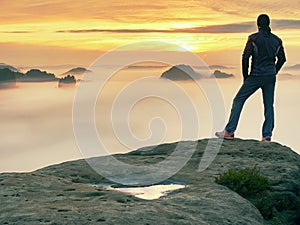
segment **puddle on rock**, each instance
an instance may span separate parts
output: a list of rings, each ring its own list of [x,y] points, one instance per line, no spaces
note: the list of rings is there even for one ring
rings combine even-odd
[[[177,190],[182,189],[186,187],[186,185],[178,184],[169,184],[167,185],[155,185],[143,187],[133,187],[115,188],[110,186],[108,189],[110,190],[114,190],[133,195],[136,197],[141,198],[139,199],[152,200],[159,199],[160,197],[165,196],[171,192]]]

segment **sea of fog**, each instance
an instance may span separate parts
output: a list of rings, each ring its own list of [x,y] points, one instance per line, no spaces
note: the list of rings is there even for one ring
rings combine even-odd
[[[104,86],[98,88],[97,97],[91,110],[95,115],[94,121],[99,141],[103,144],[100,150],[91,152],[87,149],[77,147],[76,140],[73,130],[72,115],[74,96],[95,90],[95,83],[89,79],[81,81],[86,85],[78,85],[74,88],[57,88],[56,82],[42,83],[18,83],[15,89],[0,89],[0,172],[17,171],[31,171],[49,165],[85,157],[117,153],[124,153],[144,146],[189,139],[206,138],[212,137],[215,130],[222,129],[229,115],[232,100],[241,84],[240,77],[224,79],[205,79],[199,80],[200,85],[192,81],[174,82],[158,78],[164,68],[135,68],[121,71],[113,76],[109,81],[105,81]],[[288,146],[300,154],[300,147],[298,141],[298,127],[300,120],[299,114],[300,104],[300,78],[284,75],[277,80],[275,108],[276,114],[276,126],[274,132],[273,140]],[[260,140],[263,115],[261,93],[260,89],[248,100],[244,108],[236,135],[239,138]],[[85,128],[85,118],[76,118],[77,129]],[[80,141],[84,140],[93,143],[87,131],[87,137],[79,137]],[[88,93],[81,101],[91,101]],[[76,96],[75,101],[76,105],[81,103]],[[219,113],[213,113],[210,109],[217,109]],[[195,125],[198,129],[195,134]],[[81,107],[87,107],[83,103]]]

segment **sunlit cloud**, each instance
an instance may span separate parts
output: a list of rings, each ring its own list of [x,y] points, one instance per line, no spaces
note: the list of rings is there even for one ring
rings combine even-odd
[[[248,34],[257,30],[255,21],[259,13],[268,13],[272,20],[271,24],[272,30],[281,37],[287,46],[299,46],[299,35],[300,23],[297,19],[300,12],[299,0],[291,0],[287,3],[281,0],[267,1],[256,0],[246,1],[234,0],[230,1],[224,0],[217,1],[213,0],[204,0],[200,1],[188,0],[184,1],[180,0],[160,0],[149,2],[148,0],[132,1],[113,0],[109,1],[89,0],[82,1],[72,0],[18,0],[14,1],[6,0],[1,0],[0,29],[1,39],[0,43],[11,43],[4,57],[21,58],[22,54],[13,55],[9,52],[17,52],[20,45],[34,46],[36,57],[31,58],[34,60],[42,58],[43,48],[51,49],[62,48],[69,53],[69,58],[75,57],[70,53],[74,51],[99,51],[104,52],[125,44],[136,41],[163,41],[177,44],[196,53],[203,52],[225,50],[239,50],[243,47]],[[51,56],[51,60],[59,56]],[[19,59],[27,62],[27,57],[23,59]]]

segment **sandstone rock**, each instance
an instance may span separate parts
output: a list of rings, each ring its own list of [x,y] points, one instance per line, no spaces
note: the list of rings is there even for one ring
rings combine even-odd
[[[234,77],[234,75],[233,74],[229,74],[224,72],[222,72],[219,70],[215,70],[213,74],[210,76],[213,78],[227,78]]]
[[[92,72],[92,71],[82,67],[75,67],[77,68],[73,68],[62,74],[63,75],[72,75],[74,76],[79,75],[83,75],[85,73]]]
[[[0,69],[0,89],[2,88],[6,88],[15,87],[16,85],[16,76],[17,72],[14,72],[12,71],[8,68],[3,68],[5,69]]]
[[[175,191],[162,198],[150,201],[142,200],[131,195],[105,189],[109,181],[93,171],[84,160],[71,161],[41,169],[31,173],[6,173],[0,174],[0,224],[214,224],[252,224],[275,224],[274,221],[265,221],[258,210],[246,199],[225,187],[215,183],[215,177],[229,168],[241,168],[257,166],[260,170],[261,174],[268,177],[274,192],[293,194],[299,196],[300,184],[300,156],[287,147],[274,143],[266,143],[250,140],[244,140],[224,141],[219,153],[211,165],[203,172],[198,172],[198,167],[208,140],[197,141],[197,146],[192,158],[177,174],[170,178],[165,182],[180,182],[186,184],[187,188]],[[128,164],[141,165],[159,162],[171,154],[177,144],[162,144],[153,148],[145,148],[125,154],[114,155],[118,159]],[[288,224],[278,211],[279,224]],[[189,146],[192,142],[181,142],[183,147],[181,151],[185,151],[184,146]],[[105,160],[105,156],[98,159]],[[296,213],[292,211],[288,213]]]
[[[192,80],[196,79],[196,80],[201,78],[201,76],[200,74],[195,72],[191,66],[185,65],[181,64],[183,65],[178,65],[174,66],[168,70],[164,72],[161,76],[161,78],[164,78],[172,80]]]

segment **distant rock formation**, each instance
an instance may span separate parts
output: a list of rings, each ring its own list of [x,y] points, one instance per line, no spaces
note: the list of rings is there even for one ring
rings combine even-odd
[[[46,71],[42,71],[38,69],[32,69],[26,72],[25,74],[20,72],[14,71],[13,67],[11,67],[7,65],[6,67],[2,69],[0,67],[0,82],[3,87],[3,83],[8,81],[16,83],[17,82],[48,82],[59,81],[59,86],[61,86],[65,84],[71,86],[76,84],[76,80],[74,76],[69,75],[64,77],[60,79],[56,77],[54,73],[49,73]],[[1,65],[4,67],[4,64]]]
[[[0,63],[0,69],[3,69],[7,68],[14,72],[20,72],[18,69],[10,65],[4,63]]]
[[[57,79],[54,74],[48,73],[45,71],[41,71],[37,69],[33,69],[24,74],[23,73],[14,71],[7,67],[7,68],[4,69],[0,69],[0,81],[9,80],[14,80],[14,82],[40,82],[57,81]]]
[[[72,75],[68,75],[64,77],[59,79],[58,83],[58,87],[74,87],[76,83],[76,80],[74,76]]]
[[[213,78],[227,78],[234,77],[234,75],[232,74],[228,74],[224,72],[222,72],[219,70],[215,70],[213,74],[210,76]]]
[[[192,157],[182,169],[165,182],[170,183],[179,182],[188,186],[154,201],[145,201],[131,195],[107,189],[107,185],[116,185],[95,172],[84,159],[73,161],[51,166],[29,173],[0,173],[0,197],[1,207],[0,214],[1,224],[18,224],[27,225],[44,223],[49,224],[125,224],[135,224],[139,225],[150,224],[173,224],[177,225],[186,224],[235,224],[252,225],[275,224],[299,224],[300,220],[299,198],[300,182],[300,156],[289,148],[276,143],[264,143],[259,141],[238,139],[223,142],[219,153],[209,167],[205,171],[199,172],[198,166],[209,140],[187,141],[181,142],[181,151],[190,150],[191,146],[197,146]],[[260,174],[268,178],[270,186],[269,194],[275,201],[272,207],[273,217],[268,220],[264,219],[257,208],[246,199],[230,189],[215,182],[215,178],[230,168],[241,169],[255,166],[259,169]],[[179,143],[170,143],[153,147],[145,148],[125,154],[113,155],[117,159],[130,165],[143,166],[160,162],[172,154],[177,147]],[[103,156],[93,159],[111,169],[110,160]],[[268,198],[264,198],[264,202],[259,198],[263,206],[269,206]],[[117,170],[122,176],[126,176],[127,171]]]
[[[57,79],[54,74],[46,72],[47,71],[41,71],[37,69],[31,69],[25,73],[23,77],[19,78],[17,81],[26,82],[42,82],[57,81]]]
[[[181,64],[182,65],[177,65],[162,73],[161,78],[164,78],[176,81],[177,80],[192,80],[199,79],[202,77],[201,74],[198,73],[194,71],[192,67],[187,65]]]
[[[0,69],[0,88],[8,88],[15,87],[16,85],[16,76],[17,72],[14,72],[12,71],[8,68],[2,68],[4,69]]]
[[[92,71],[82,67],[77,67],[75,68],[74,68],[62,74],[63,75],[74,75],[72,76],[77,75],[82,75],[87,72],[91,72]]]

